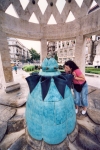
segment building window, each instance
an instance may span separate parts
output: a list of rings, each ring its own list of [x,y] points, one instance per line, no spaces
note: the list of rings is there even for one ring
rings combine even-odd
[[[61,45],[64,47],[64,44]]]
[[[100,36],[98,36],[97,39],[97,41],[100,40]]]
[[[66,42],[67,45],[69,45],[69,42]]]
[[[63,51],[66,53],[67,51],[68,50]]]

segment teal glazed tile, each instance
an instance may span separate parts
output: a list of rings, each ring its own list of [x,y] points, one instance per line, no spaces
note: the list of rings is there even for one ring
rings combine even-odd
[[[64,98],[68,98],[71,93],[71,92],[70,88],[66,85],[65,90]]]
[[[55,102],[55,122],[56,124],[60,124],[66,121],[67,119],[67,114],[68,112],[66,108],[67,102],[67,100],[63,100],[61,101]]]
[[[41,71],[40,70],[39,75],[44,76],[50,76],[48,77],[53,76],[57,76],[61,74],[60,71],[54,72],[47,72]]]
[[[32,109],[31,100],[32,98],[30,94],[28,95],[28,99],[26,104],[25,117],[27,123],[27,118],[32,116],[31,111],[32,113]]]
[[[42,69],[42,73],[40,70],[40,75],[42,75],[51,77],[50,86],[47,94],[44,100],[44,102],[42,98],[42,91],[41,86],[41,82],[39,81],[34,89],[28,97],[26,105],[26,110],[25,114],[28,132],[29,132],[30,136],[37,140],[42,140],[42,139],[49,144],[58,144],[62,142],[67,136],[67,134],[69,134],[74,130],[76,123],[76,118],[74,102],[72,94],[70,89],[66,84],[64,98],[62,97],[57,88],[54,82],[53,75],[55,76],[61,73],[58,71],[55,72],[54,66],[55,67],[59,66],[58,65],[53,58],[49,58],[51,59],[45,59],[45,60],[42,65],[43,71]],[[42,87],[42,88],[46,88],[44,87]],[[46,68],[48,67],[49,69]]]
[[[37,101],[39,100],[35,101],[33,106],[31,110],[32,111],[31,114],[32,115],[31,118],[35,120],[37,123],[42,124],[43,120],[43,114],[44,102],[42,101]]]
[[[45,58],[42,64],[42,70],[40,70],[39,75],[44,76],[57,76],[61,74],[61,72],[59,72],[61,71],[54,69],[59,67],[58,66],[57,62],[54,58],[50,58],[49,60],[46,58]],[[48,68],[48,69],[47,70],[47,68]]]
[[[27,118],[30,117],[36,121],[38,123],[42,123],[43,115],[43,108],[44,102],[43,101],[39,101],[35,99],[34,100],[30,94],[28,97],[28,100],[26,106],[26,110],[25,115],[26,113],[25,117],[26,115],[26,121],[27,123]]]
[[[51,73],[56,72],[58,71],[53,68],[58,68],[58,64],[56,60],[54,58],[50,58],[48,61],[48,58],[45,58],[42,64],[42,70],[45,72],[53,72]],[[49,70],[46,69],[47,67],[48,69]]]
[[[75,114],[71,109],[67,114],[67,118],[73,117],[74,114],[75,116]]]
[[[73,132],[74,128],[75,130],[76,122],[76,115],[74,115],[66,121],[67,126],[68,130],[67,134],[71,134],[69,133]]]
[[[58,144],[62,142],[67,136],[67,126],[65,121],[64,123],[59,125],[53,126],[48,126],[47,125],[45,126],[44,124],[43,128],[43,132],[42,130],[43,134],[43,137],[44,141],[50,144]]]
[[[44,102],[44,106],[43,115],[43,125],[50,125],[48,126],[52,125],[51,126],[55,124],[55,119],[54,121],[55,117],[54,111],[55,105],[54,107],[54,102]]]
[[[26,107],[28,103],[28,106],[32,109],[34,102],[35,99],[31,96],[31,93],[28,97],[26,105]]]
[[[73,109],[74,101],[73,103],[72,98],[70,94],[69,97],[63,100],[67,101],[66,102],[66,108],[68,112],[72,110]]]
[[[56,67],[57,69],[58,65],[54,59],[52,57],[49,62],[48,60],[48,65],[50,69],[51,69]],[[54,72],[54,70],[51,70],[51,72]]]
[[[42,126],[39,124],[38,124],[31,120],[30,124],[29,124],[28,124],[27,128],[29,133],[31,136],[32,137],[37,140],[42,140]],[[29,123],[29,120],[28,122]]]
[[[67,114],[67,118],[69,118],[73,116],[76,116],[75,109],[75,107],[73,99],[70,97],[70,99],[68,99],[67,103],[67,107],[66,108],[68,112]]]
[[[31,117],[32,116],[27,116],[27,125],[30,126],[31,126],[33,121]],[[33,122],[33,124],[34,124],[34,123]]]
[[[28,122],[27,118],[30,117],[31,119],[32,115],[31,112],[32,112],[30,108],[30,106],[29,108],[27,103],[27,108],[25,112],[25,116],[26,122]],[[27,112],[27,110],[28,110],[28,111]]]
[[[33,99],[31,95],[32,94],[28,94],[27,101],[26,105]]]
[[[34,89],[31,93],[31,95],[33,99],[37,99],[41,101],[44,100],[42,98],[41,85],[40,80]]]
[[[76,115],[75,110],[75,106],[73,97],[72,95],[70,100],[72,104],[71,108]]]
[[[54,79],[51,79],[50,87],[48,92],[44,100],[45,101],[53,102],[57,101],[61,101],[63,98],[59,92],[54,82]]]

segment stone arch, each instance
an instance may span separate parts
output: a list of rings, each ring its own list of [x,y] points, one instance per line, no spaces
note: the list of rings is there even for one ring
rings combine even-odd
[[[100,9],[97,10],[89,14],[87,14],[90,7],[92,1],[90,0],[84,0],[81,7],[79,7],[75,0],[71,1],[69,4],[67,0],[61,13],[61,15],[59,12],[56,6],[56,4],[57,0],[53,0],[53,6],[50,5],[51,1],[52,0],[47,0],[48,5],[43,15],[41,11],[38,4],[39,0],[35,1],[35,5],[32,4],[32,0],[31,2],[30,0],[25,10],[24,11],[19,0],[14,0],[4,1],[0,0],[0,43],[1,47],[0,45],[1,60],[1,66],[4,78],[4,82],[7,83],[13,82],[13,79],[11,71],[9,57],[5,59],[5,58],[2,57],[5,50],[7,56],[9,55],[7,50],[8,50],[6,38],[8,36],[20,38],[30,40],[37,40],[41,41],[41,49],[42,47],[41,56],[41,61],[46,56],[47,46],[47,40],[51,40],[49,41],[56,40],[64,40],[69,39],[76,38],[75,56],[76,60],[75,60],[79,65],[84,72],[85,62],[85,55],[84,51],[85,37],[93,34],[96,33],[100,32],[100,18],[99,20]],[[5,13],[6,9],[8,8],[11,3],[14,7],[19,16],[19,18],[15,18]],[[33,12],[36,16],[39,22],[39,24],[37,24],[29,22],[29,20]],[[71,11],[75,17],[75,20],[71,22],[66,23],[66,20],[68,16],[69,12],[70,11]],[[47,23],[52,13],[57,23],[56,25],[48,25]],[[100,0],[95,0],[99,6],[100,6]],[[9,77],[6,75],[9,74]]]

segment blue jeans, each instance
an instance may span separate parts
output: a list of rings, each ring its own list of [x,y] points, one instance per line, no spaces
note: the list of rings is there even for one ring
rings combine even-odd
[[[88,97],[87,99],[88,95],[88,86],[86,82],[85,85],[83,87],[81,92],[80,93],[78,92],[74,89],[74,101],[75,105],[80,106],[87,107],[88,105]]]

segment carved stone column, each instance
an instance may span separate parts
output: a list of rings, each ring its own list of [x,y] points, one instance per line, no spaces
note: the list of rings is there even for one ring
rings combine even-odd
[[[4,74],[4,79],[6,83],[13,82],[13,78],[12,73],[10,61],[9,51],[7,41],[7,39],[5,35],[1,30],[0,32],[0,62],[1,60],[0,65],[1,67],[0,68],[2,68],[2,71],[0,72],[3,77]]]
[[[75,61],[76,63],[79,67],[83,73],[84,75],[85,73],[85,50],[86,42],[85,38],[81,35],[79,36],[77,36],[76,39],[75,54]]]
[[[41,39],[41,51],[40,62],[42,65],[42,62],[47,55],[47,40],[45,39]]]
[[[6,92],[10,92],[11,91],[17,87],[17,89],[19,88],[19,84],[14,83],[13,81],[14,81],[13,79],[12,70],[10,62],[10,56],[8,47],[7,38],[6,34],[2,31],[2,26],[1,26],[3,18],[2,19],[2,15],[0,15],[0,81],[2,85],[2,88],[5,89]]]

